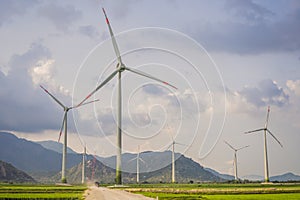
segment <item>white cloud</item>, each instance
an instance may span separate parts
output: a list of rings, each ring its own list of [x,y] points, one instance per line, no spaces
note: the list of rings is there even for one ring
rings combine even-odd
[[[296,81],[291,80],[287,80],[286,85],[288,88],[298,96],[300,96],[300,80],[294,80]]]

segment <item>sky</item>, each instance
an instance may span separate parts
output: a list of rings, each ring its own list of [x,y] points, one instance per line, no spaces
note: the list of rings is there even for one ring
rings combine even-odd
[[[276,175],[288,172],[300,174],[299,144],[300,138],[300,66],[300,2],[296,0],[258,1],[251,0],[187,1],[148,1],[144,0],[116,1],[87,1],[0,0],[0,39],[1,43],[0,66],[0,130],[11,132],[20,137],[35,141],[48,140],[57,141],[63,117],[63,109],[38,86],[42,85],[67,106],[76,105],[83,99],[115,70],[117,62],[109,32],[102,9],[105,8],[122,56],[122,61],[127,67],[140,70],[176,86],[177,90],[160,83],[128,71],[122,72],[122,106],[123,152],[137,153],[139,145],[141,151],[166,151],[173,140],[178,143],[174,149],[205,166],[223,173],[233,174],[233,151],[223,142],[226,141],[236,148],[251,146],[238,152],[238,167],[239,177],[253,174],[263,176],[263,132],[245,135],[245,131],[261,128],[265,125],[268,106],[270,107],[269,129],[283,145],[283,149],[269,134],[267,138],[270,175]],[[100,101],[71,110],[68,117],[68,146],[78,152],[82,152],[84,143],[87,147],[89,152],[101,156],[111,156],[116,154],[117,79],[113,78],[90,99]]]

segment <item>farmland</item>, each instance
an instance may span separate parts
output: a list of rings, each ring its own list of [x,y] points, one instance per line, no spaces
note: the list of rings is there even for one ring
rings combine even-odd
[[[131,186],[125,189],[127,191],[142,194],[146,196],[155,198],[159,196],[159,199],[210,199],[214,200],[223,199],[284,199],[300,199],[300,184],[270,184],[266,185],[260,184],[165,184],[163,185],[141,185]]]
[[[51,185],[53,186],[45,185],[13,185],[3,184],[1,185],[0,186],[0,199],[24,199],[22,200],[29,199],[49,199],[70,200],[78,200],[83,199],[83,193],[86,188],[87,187],[81,186],[57,186]]]
[[[113,188],[119,189],[134,193],[142,194],[149,197],[155,198],[157,197],[161,200],[165,200],[178,199],[182,200],[201,199],[215,200],[224,199],[244,199],[248,200],[257,199],[290,199],[300,199],[300,184],[224,184],[218,183],[220,184],[130,184],[120,188],[114,187]],[[2,184],[0,187],[0,200],[3,199],[45,199],[76,200],[84,199],[83,195],[87,187],[83,186],[68,186],[46,185],[18,185]],[[101,185],[104,187],[108,185]]]

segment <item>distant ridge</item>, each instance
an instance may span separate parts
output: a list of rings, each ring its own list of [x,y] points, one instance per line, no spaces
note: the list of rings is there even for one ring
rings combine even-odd
[[[288,182],[289,181],[300,181],[300,176],[298,175],[296,175],[292,173],[287,173],[280,175],[276,176],[272,176],[270,179],[270,181]]]
[[[220,182],[225,180],[211,173],[203,168],[200,164],[195,162],[191,159],[184,156],[178,153],[178,158],[175,163],[176,167],[175,174],[176,172],[176,181],[180,183],[201,182]],[[115,169],[112,168],[105,165],[101,162],[97,160],[88,160],[86,166],[86,176],[88,181],[97,181],[101,183],[114,183],[115,173]],[[167,165],[157,170],[148,172],[144,172],[140,174],[140,182],[157,183],[166,183],[171,182],[171,162]],[[82,163],[68,170],[69,181],[73,183],[80,183],[81,179],[81,175]],[[122,173],[124,183],[136,183],[136,168],[131,168],[131,173],[127,172]],[[155,163],[161,162],[166,159],[166,155],[172,156],[168,150],[167,152],[146,152],[146,154],[150,154],[154,153],[156,161],[150,160]],[[124,168],[128,170],[131,167],[135,167],[137,162],[129,163],[124,161]],[[125,160],[136,157],[136,154],[130,154],[126,153],[121,156]],[[115,156],[101,159],[108,159],[109,161],[113,161]],[[60,176],[56,174],[55,179],[58,180]],[[147,160],[144,157],[145,163]],[[147,166],[148,168],[152,166]]]
[[[45,148],[41,145],[37,143],[16,137],[16,136],[10,133],[4,132],[0,132],[0,160],[2,160],[13,165],[17,168],[30,174],[34,172],[34,173],[39,172],[57,172],[61,170],[61,161],[62,155],[56,152]],[[81,162],[82,158],[81,154],[68,154],[67,159],[67,169]]]
[[[55,141],[51,141],[50,140],[46,141],[43,141],[35,142],[41,145],[45,148],[49,150],[55,151],[56,152],[62,154],[63,144]],[[77,152],[73,151],[71,148],[67,147],[67,153],[70,154],[77,154]]]
[[[35,183],[36,181],[30,176],[24,172],[20,170],[19,170],[12,165],[8,163],[4,162],[0,160],[0,182],[17,183]]]

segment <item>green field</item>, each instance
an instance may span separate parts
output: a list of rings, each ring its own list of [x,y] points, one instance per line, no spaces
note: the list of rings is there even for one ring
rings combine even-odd
[[[78,200],[83,199],[83,194],[86,189],[86,187],[82,186],[63,186],[31,185],[0,185],[0,199],[8,199],[6,200],[15,199],[35,199],[44,200],[48,199],[69,200]]]
[[[231,199],[236,200],[243,199],[250,200],[263,199],[261,200],[273,199],[277,200],[282,199],[296,199],[300,199],[300,184],[271,184],[267,185],[259,184],[160,184],[149,185],[145,184],[146,185],[132,185],[125,189],[125,190],[130,192],[142,194],[149,197],[155,198],[157,197],[161,200],[181,199],[185,200],[198,199],[218,200],[223,199]]]

